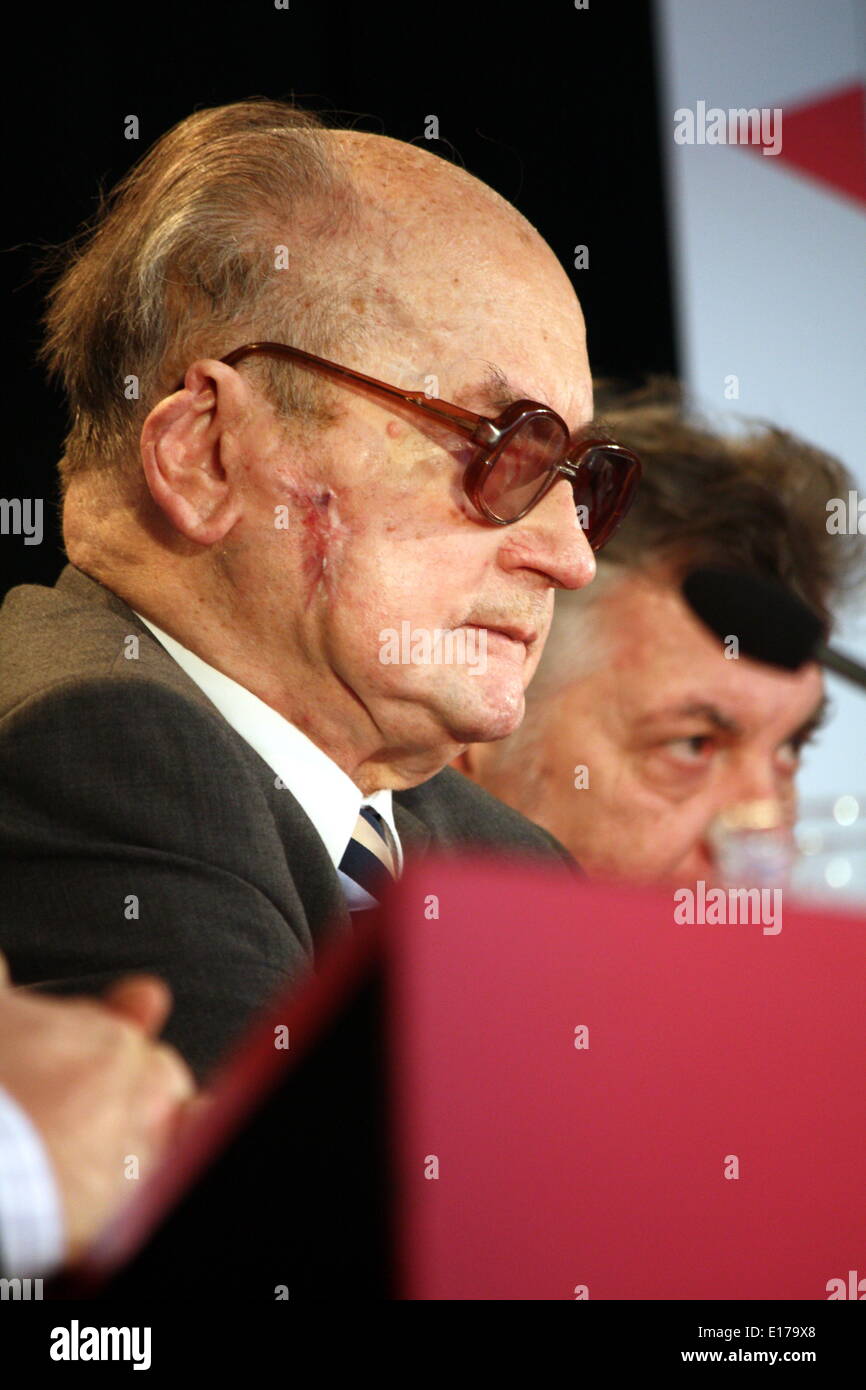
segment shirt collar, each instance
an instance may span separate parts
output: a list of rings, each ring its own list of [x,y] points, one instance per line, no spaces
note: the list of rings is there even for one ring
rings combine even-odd
[[[226,719],[230,726],[253,748],[302,807],[319,834],[334,865],[338,867],[353,832],[362,804],[374,807],[388,824],[398,849],[398,872],[402,871],[403,855],[395,822],[391,789],[382,789],[365,796],[338,764],[292,723],[250,691],[209,664],[133,609],[172,657]]]

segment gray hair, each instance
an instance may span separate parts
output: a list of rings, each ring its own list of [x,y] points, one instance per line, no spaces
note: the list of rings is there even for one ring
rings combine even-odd
[[[252,339],[286,340],[325,356],[335,340],[363,341],[363,330],[345,307],[350,274],[340,273],[339,258],[325,254],[330,244],[356,226],[361,200],[338,159],[337,146],[317,116],[285,103],[258,98],[194,113],[161,137],[101,204],[93,219],[70,242],[43,258],[42,270],[65,267],[48,295],[41,359],[65,389],[73,418],[60,467],[63,492],[78,473],[109,470],[122,474],[135,458],[143,419],[161,396],[171,391],[195,356],[218,356]],[[327,417],[322,404],[328,391],[311,372],[261,357],[249,364],[279,416]],[[127,399],[125,385],[131,375],[138,379],[138,398]],[[287,251],[288,269],[278,264],[278,248],[290,241]]]

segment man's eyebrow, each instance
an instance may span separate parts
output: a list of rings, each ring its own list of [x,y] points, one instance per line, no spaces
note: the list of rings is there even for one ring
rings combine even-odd
[[[710,702],[687,702],[680,705],[652,712],[641,722],[650,723],[675,718],[684,718],[703,719],[724,732],[738,734],[742,732],[741,726],[731,717],[725,714]]]
[[[803,743],[826,722],[830,709],[829,697],[825,694],[813,711],[784,742]]]
[[[496,364],[486,363],[483,377],[473,393],[486,407],[497,412],[503,410],[515,401],[529,397],[512,385],[506,375]]]
[[[474,390],[473,395],[490,413],[499,413],[518,400],[530,399],[544,405],[551,404],[540,394],[527,392],[512,384],[505,373],[494,363],[486,363],[484,375]],[[578,442],[585,438],[613,439],[612,433],[603,420],[590,420],[571,432],[572,441]]]
[[[742,726],[711,703],[705,702],[687,702],[667,709],[654,711],[646,716],[642,722],[648,724],[662,721],[666,719],[684,718],[703,719],[724,732],[736,735],[743,732]],[[830,704],[828,696],[824,695],[811,714],[790,734],[782,742],[802,743],[823,724],[829,712]]]

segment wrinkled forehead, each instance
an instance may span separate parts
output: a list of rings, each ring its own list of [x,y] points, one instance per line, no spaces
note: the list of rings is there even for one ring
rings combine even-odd
[[[393,358],[393,370],[420,362],[424,374],[444,383],[441,392],[468,405],[477,385],[503,381],[501,401],[526,396],[549,404],[577,427],[591,414],[591,393],[583,316],[571,281],[542,237],[507,201],[474,177],[425,151],[384,138],[347,134],[352,176],[361,197],[355,238],[353,308],[377,324]]]
[[[620,695],[636,718],[659,712],[713,707],[727,722],[747,733],[782,720],[796,722],[816,713],[822,698],[822,679],[814,665],[792,674],[740,656],[726,656],[724,646],[693,617],[675,585],[636,578],[626,580],[608,598],[604,620],[613,623],[618,638],[613,659]]]
[[[494,210],[481,217],[476,210],[456,207],[447,216],[418,214],[409,200],[404,210],[371,209],[363,252],[363,270],[379,288],[382,299],[398,294],[417,317],[434,330],[479,334],[500,322],[517,324],[574,349],[585,344],[585,327],[578,299],[566,273],[542,238],[525,222]]]

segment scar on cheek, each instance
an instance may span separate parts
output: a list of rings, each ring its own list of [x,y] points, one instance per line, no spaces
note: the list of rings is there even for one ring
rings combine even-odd
[[[312,517],[328,517],[331,502],[337,500],[334,491],[323,484],[302,486],[287,483],[281,489],[282,495],[288,497],[293,508],[299,513],[303,522]]]
[[[331,505],[335,495],[329,488],[307,495],[302,502],[301,524],[307,536],[316,540],[324,540],[332,528],[333,521]]]
[[[306,495],[302,504],[301,524],[304,538],[303,549],[303,565],[305,576],[312,590],[323,578],[327,566],[328,554],[334,534],[340,524],[336,512],[336,494],[330,489],[324,488]]]

